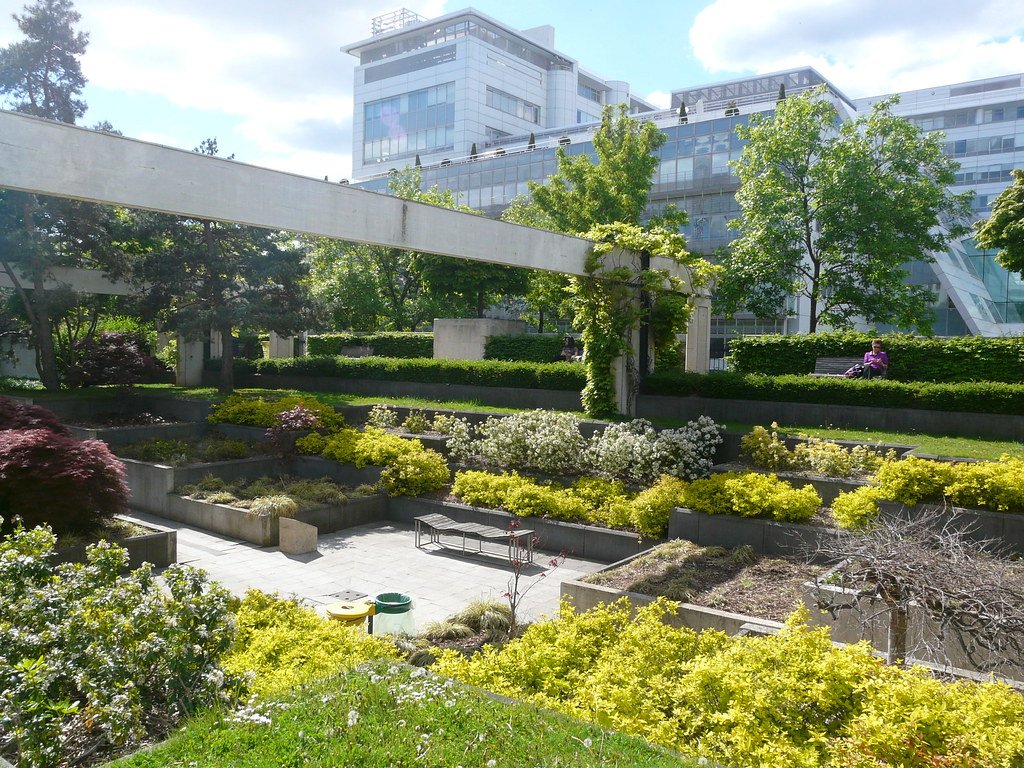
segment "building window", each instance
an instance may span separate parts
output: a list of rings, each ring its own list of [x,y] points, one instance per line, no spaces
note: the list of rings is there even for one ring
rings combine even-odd
[[[364,71],[364,83],[371,83],[429,68],[456,59],[456,45],[446,47],[392,61],[388,61],[371,67],[367,67]]]
[[[540,107],[536,105],[500,90],[487,86],[486,105],[529,122],[538,124],[540,120]]]
[[[452,100],[454,96],[454,82],[367,103],[364,108],[363,161],[367,162],[411,156],[422,151],[436,151],[453,148],[454,138],[455,106]]]
[[[598,116],[585,112],[581,110],[577,110],[576,117],[576,124],[585,124],[589,123],[600,122],[601,118]]]
[[[578,95],[589,100],[599,104],[601,103],[601,92],[597,89],[582,83],[578,83],[577,90]]]

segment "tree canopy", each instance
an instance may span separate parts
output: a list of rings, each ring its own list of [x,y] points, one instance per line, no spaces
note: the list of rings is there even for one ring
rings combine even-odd
[[[747,142],[739,159],[732,164],[741,182],[737,195],[742,214],[730,224],[741,233],[723,259],[724,274],[716,293],[721,307],[728,312],[744,307],[765,318],[779,315],[789,295],[805,296],[810,305],[810,332],[823,323],[835,328],[848,328],[858,316],[869,322],[883,322],[930,331],[933,296],[926,287],[906,284],[911,260],[929,261],[953,239],[965,234],[971,193],[958,195],[948,192],[958,164],[943,154],[940,137],[923,133],[917,126],[891,112],[899,98],[891,97],[875,103],[870,114],[841,123],[836,108],[821,88],[779,101],[774,116],[753,115],[749,126],[737,126],[737,134]]]
[[[1024,170],[1015,168],[1011,185],[1001,192],[992,203],[992,214],[988,219],[978,223],[976,230],[976,242],[978,246],[988,249],[1000,249],[997,257],[1000,264],[1008,270],[1024,275]]]

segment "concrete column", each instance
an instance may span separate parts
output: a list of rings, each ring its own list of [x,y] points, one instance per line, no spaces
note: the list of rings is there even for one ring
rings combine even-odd
[[[486,342],[489,337],[501,335],[522,335],[525,331],[525,322],[518,320],[483,318],[481,319],[435,319],[433,323],[433,358],[441,359],[483,360]]]
[[[220,332],[211,330],[209,335],[210,351],[210,357],[211,359],[223,357],[223,341]]]
[[[709,297],[696,297],[685,336],[685,370],[707,374],[710,364],[710,336],[711,302]]]
[[[180,335],[177,338],[177,348],[178,356],[176,368],[176,383],[180,386],[200,386],[202,382],[203,364],[203,349],[204,345],[202,341],[189,341]]]
[[[294,346],[295,338],[292,336],[282,336],[272,331],[269,334],[269,357],[273,359],[294,357]]]

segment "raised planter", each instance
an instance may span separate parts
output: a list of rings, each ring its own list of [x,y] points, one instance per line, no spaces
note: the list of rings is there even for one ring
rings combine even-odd
[[[288,473],[304,478],[315,479],[325,477],[339,484],[355,487],[362,485],[374,485],[379,481],[383,468],[378,466],[368,466],[360,468],[350,463],[341,463],[318,456],[300,456],[291,457],[287,463]]]
[[[564,552],[570,556],[608,563],[617,561],[642,551],[652,545],[637,534],[592,526],[533,517],[519,517],[506,512],[417,497],[394,497],[389,500],[389,515],[392,520],[412,524],[417,516],[440,513],[458,522],[478,523],[506,530],[514,519],[523,528],[533,530],[538,540],[535,548],[551,552]]]
[[[783,627],[781,623],[766,619],[738,614],[698,605],[679,602],[677,615],[665,616],[666,624],[677,627],[688,627],[696,631],[715,630],[733,635],[753,625],[763,632],[773,632]],[[613,603],[623,597],[627,598],[634,609],[653,603],[656,598],[638,593],[620,590],[576,580],[568,580],[561,583],[561,596],[571,598],[573,609],[577,612],[584,612],[599,605]],[[601,570],[607,571],[624,565],[646,553],[641,552],[614,563]]]
[[[1015,554],[1024,554],[1024,515],[1015,513],[995,512],[985,510],[929,504],[911,506],[882,501],[879,505],[881,514],[898,519],[909,519],[937,510],[957,517],[967,539],[980,543],[995,542],[1002,545]]]
[[[142,524],[128,517],[118,515],[118,518],[149,529],[149,533],[141,534],[114,542],[128,551],[129,559],[129,569],[135,569],[147,562],[158,568],[166,567],[177,561],[177,531],[150,523]],[[78,562],[86,562],[86,545],[77,545],[55,551],[53,558],[53,563]]]
[[[689,540],[700,546],[719,546],[731,548],[748,545],[757,553],[771,556],[792,555],[811,555],[819,549],[819,542],[835,537],[835,530],[828,527],[794,523],[784,523],[761,519],[740,517],[736,515],[711,515],[684,508],[674,508],[670,514],[668,539],[680,538]]]
[[[196,440],[206,432],[205,425],[194,422],[177,422],[175,423],[94,428],[68,425],[73,437],[80,439],[97,439],[103,441],[113,448],[133,443],[159,439],[164,440]]]
[[[711,471],[715,473],[738,472],[752,472],[763,474],[774,475],[798,488],[810,486],[816,490],[821,498],[824,506],[830,506],[840,492],[849,492],[866,485],[871,485],[868,481],[839,478],[832,478],[792,472],[777,472],[739,463],[730,463],[726,464],[716,464]]]
[[[201,500],[187,498],[171,494],[167,500],[167,509],[163,516],[191,526],[262,546],[276,546],[279,541],[279,518],[253,515],[243,509]],[[293,519],[316,527],[320,535],[381,520],[387,518],[388,497],[376,496],[350,498],[344,506],[327,505],[300,511]]]
[[[161,515],[166,514],[168,495],[178,486],[195,483],[209,473],[227,480],[241,478],[254,478],[279,472],[280,463],[272,457],[256,457],[232,461],[198,464],[176,467],[127,459],[119,459],[124,466],[131,493],[129,504],[133,508]]]

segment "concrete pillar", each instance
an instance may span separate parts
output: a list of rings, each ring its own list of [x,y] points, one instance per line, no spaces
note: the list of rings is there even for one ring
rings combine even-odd
[[[685,336],[685,370],[707,374],[710,366],[710,336],[711,302],[709,297],[695,297],[693,307]]]
[[[525,333],[525,322],[518,320],[484,318],[480,319],[435,319],[433,323],[433,358],[441,359],[483,360],[486,342],[489,337],[501,335],[519,335]]]
[[[211,359],[223,357],[223,341],[220,332],[211,330],[209,335],[210,353],[210,357]]]
[[[269,334],[269,358],[273,359],[294,357],[294,349],[295,337],[291,336],[282,336],[272,331]]]
[[[179,335],[177,339],[177,348],[176,383],[180,386],[201,386],[203,370],[203,349],[204,345],[202,341],[190,341]]]

